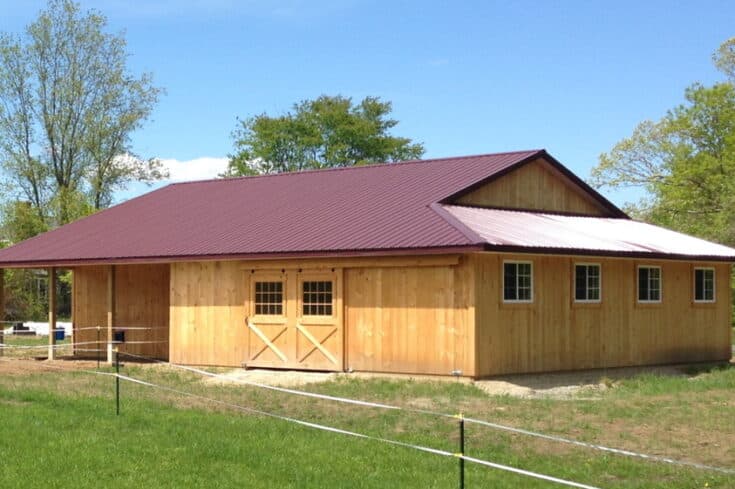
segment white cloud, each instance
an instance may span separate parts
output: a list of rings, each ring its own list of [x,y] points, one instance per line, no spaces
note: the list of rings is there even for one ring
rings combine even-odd
[[[176,182],[216,178],[227,169],[228,158],[220,157],[202,157],[193,159],[181,161],[176,159],[161,159],[162,164],[170,173],[169,181]]]

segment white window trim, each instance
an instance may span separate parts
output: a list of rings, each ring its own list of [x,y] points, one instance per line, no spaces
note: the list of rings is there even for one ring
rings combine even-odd
[[[601,303],[602,297],[602,266],[600,263],[590,262],[575,262],[572,269],[573,277],[572,281],[573,283],[573,288],[572,293],[575,303],[581,303],[596,304]],[[583,300],[578,300],[576,297],[576,266],[597,266],[599,271],[599,298],[594,300],[587,299]]]
[[[693,286],[692,292],[693,294],[693,299],[695,303],[700,303],[711,304],[716,302],[716,275],[714,267],[694,267],[693,276],[692,274]],[[705,299],[701,300],[696,299],[696,270],[708,270],[712,271],[712,287],[713,297],[710,301]]]
[[[503,266],[501,270],[502,278],[501,298],[503,303],[520,304],[529,304],[534,302],[534,267],[532,261],[516,260],[503,260]],[[530,299],[526,300],[512,299],[506,299],[504,291],[505,289],[505,264],[530,264]]]
[[[638,265],[635,279],[636,281],[636,298],[638,303],[647,304],[657,304],[662,302],[663,296],[663,275],[661,266],[653,265]],[[640,300],[640,285],[639,283],[640,271],[641,268],[652,269],[659,269],[659,300]]]

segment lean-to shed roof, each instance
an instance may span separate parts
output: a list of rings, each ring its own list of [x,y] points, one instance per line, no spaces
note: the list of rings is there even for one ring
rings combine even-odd
[[[600,255],[698,259],[705,260],[735,260],[735,250],[731,248],[649,224],[628,219],[575,216],[523,211],[492,209],[448,205],[443,207],[448,213],[481,238],[489,248],[508,251],[560,253],[574,255]]]

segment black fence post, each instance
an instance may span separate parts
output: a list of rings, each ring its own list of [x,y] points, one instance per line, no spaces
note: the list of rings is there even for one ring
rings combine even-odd
[[[120,367],[119,360],[119,350],[117,346],[115,348],[115,363],[116,375],[115,379],[116,383],[116,415],[120,415],[120,384],[119,371]]]
[[[97,343],[96,347],[97,353],[97,370],[99,370],[100,366],[100,351],[101,353],[100,344],[100,326],[97,326]]]
[[[463,457],[465,453],[465,423],[463,415],[461,413],[458,415],[459,421],[459,485],[459,489],[464,489],[465,485],[465,461]]]

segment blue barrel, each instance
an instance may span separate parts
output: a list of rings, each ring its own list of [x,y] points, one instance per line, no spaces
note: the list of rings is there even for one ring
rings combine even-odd
[[[65,338],[65,330],[62,328],[58,328],[57,326],[57,330],[54,333],[54,339],[57,341],[63,341]]]

